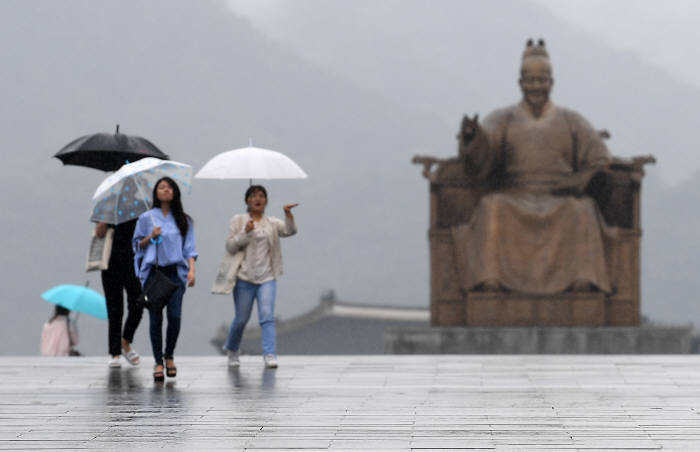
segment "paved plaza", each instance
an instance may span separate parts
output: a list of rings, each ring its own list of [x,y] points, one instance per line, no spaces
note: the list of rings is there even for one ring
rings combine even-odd
[[[223,357],[178,357],[179,377],[162,384],[153,384],[148,357],[140,367],[108,370],[105,357],[70,358],[0,357],[0,450],[131,450],[154,449],[177,450],[355,450],[390,451],[479,450],[551,451],[556,450],[700,450],[700,357],[691,355],[599,356],[474,356],[401,356],[281,356],[278,370],[264,370],[260,357],[244,356],[240,370],[229,370]]]

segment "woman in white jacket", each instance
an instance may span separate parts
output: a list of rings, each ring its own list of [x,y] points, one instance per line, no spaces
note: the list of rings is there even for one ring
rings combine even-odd
[[[245,193],[245,200],[247,207],[247,214],[237,215],[232,219],[226,246],[226,254],[213,289],[214,293],[233,293],[235,313],[224,348],[227,352],[229,367],[239,367],[239,349],[244,329],[250,317],[255,298],[258,303],[258,315],[262,333],[262,346],[265,367],[277,368],[276,341],[274,310],[276,294],[276,279],[282,272],[282,258],[279,238],[293,235],[297,232],[294,217],[291,210],[299,204],[288,204],[283,207],[285,215],[285,220],[266,216],[264,212],[267,205],[267,193],[264,187],[259,185],[251,185]]]

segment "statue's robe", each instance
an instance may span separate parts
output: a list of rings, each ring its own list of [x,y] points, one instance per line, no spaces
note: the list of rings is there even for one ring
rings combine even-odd
[[[549,103],[541,116],[536,119],[522,103],[492,113],[482,122],[482,133],[465,149],[465,166],[472,171],[472,177],[486,181],[498,180],[498,185],[481,199],[469,221],[452,229],[456,260],[463,290],[477,289],[485,281],[497,281],[507,289],[534,294],[550,294],[566,291],[575,281],[586,281],[604,292],[612,292],[606,267],[604,238],[611,237],[614,230],[607,228],[594,199],[584,195],[583,191],[591,177],[609,163],[610,155],[599,135],[581,115]]]

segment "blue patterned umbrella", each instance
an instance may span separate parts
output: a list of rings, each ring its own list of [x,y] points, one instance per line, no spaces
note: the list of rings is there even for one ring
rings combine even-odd
[[[62,306],[69,310],[88,314],[101,319],[107,319],[106,302],[104,296],[95,291],[84,286],[65,284],[56,286],[40,295],[45,301]]]
[[[132,220],[151,208],[153,200],[151,199],[154,185],[159,179],[166,176],[172,178],[178,185],[181,191],[187,193],[191,192],[192,167],[183,163],[155,158],[145,158],[135,162],[123,165],[120,169],[105,179],[97,189],[93,197],[93,207],[90,220],[96,222],[103,222],[116,225]]]

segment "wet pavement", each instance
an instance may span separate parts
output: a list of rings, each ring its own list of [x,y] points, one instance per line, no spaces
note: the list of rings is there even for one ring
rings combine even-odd
[[[373,451],[494,450],[607,450],[700,450],[700,356],[401,356],[281,356],[278,370],[263,370],[261,357],[243,356],[240,370],[229,370],[223,357],[178,357],[178,377],[154,385],[147,357],[139,368],[124,364],[121,369],[109,370],[105,358],[0,357],[0,450],[133,450],[155,449],[178,450],[369,450]]]

